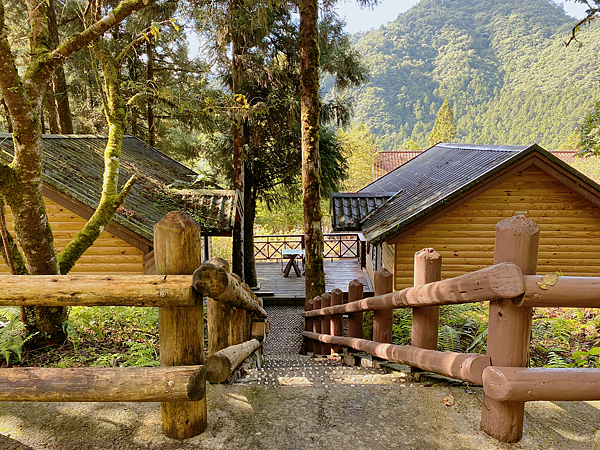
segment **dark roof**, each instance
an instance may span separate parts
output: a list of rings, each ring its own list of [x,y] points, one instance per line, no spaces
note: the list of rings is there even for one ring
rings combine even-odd
[[[406,150],[401,151],[380,151],[374,154],[373,163],[373,169],[374,181],[384,176],[423,152],[424,151],[418,150],[410,151]],[[574,150],[560,150],[558,151],[549,151],[555,156],[564,162],[568,164],[574,163],[578,157],[578,152]]]
[[[113,220],[133,232],[153,242],[153,226],[171,210],[184,210],[196,220],[207,234],[224,234],[232,231],[236,210],[236,191],[222,190],[206,190],[206,183],[196,183],[198,176],[195,172],[133,136],[124,136],[118,186],[122,186],[134,173],[138,179]],[[103,156],[108,137],[92,135],[43,135],[44,167],[44,182],[53,190],[80,204],[95,209],[100,199],[104,167]],[[0,161],[10,163],[14,154],[11,134],[0,133]]]
[[[373,198],[377,198],[396,191],[396,196],[387,199],[384,206],[364,216],[359,210],[354,217],[345,218],[346,222],[360,222],[362,232],[367,240],[374,243],[380,243],[395,235],[408,226],[418,221],[459,196],[480,182],[492,176],[533,152],[538,152],[591,187],[596,192],[600,190],[600,186],[537,145],[525,146],[494,146],[440,143],[360,190],[357,194]]]
[[[378,209],[385,204],[388,198],[392,197],[395,193],[386,193],[376,196],[366,193],[334,193],[331,198],[332,220],[332,227],[337,231],[356,231],[360,230],[360,221],[369,214]]]

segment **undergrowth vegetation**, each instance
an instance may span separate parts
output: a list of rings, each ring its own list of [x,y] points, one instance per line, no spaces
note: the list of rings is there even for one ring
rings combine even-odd
[[[26,341],[22,339],[24,329],[20,322],[18,308],[1,308],[0,351],[3,357],[2,366],[13,365],[57,367],[97,367],[158,366],[158,308],[112,307],[72,307],[69,321],[63,324],[68,334],[68,341],[60,348],[53,347],[29,350]]]
[[[600,367],[600,315],[593,309],[559,308],[539,308],[534,310],[530,354],[530,366],[535,367]],[[438,350],[474,353],[486,353],[488,322],[488,306],[482,303],[446,306],[440,307],[440,320],[438,344]],[[410,309],[405,308],[394,311],[393,342],[400,345],[410,344],[412,314]]]

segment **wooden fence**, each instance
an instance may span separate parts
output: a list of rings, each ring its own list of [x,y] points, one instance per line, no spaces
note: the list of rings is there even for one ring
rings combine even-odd
[[[387,270],[377,271],[375,278],[375,297],[362,299],[362,284],[354,280],[349,287],[349,302],[343,305],[339,289],[309,301],[303,315],[306,319],[306,330],[303,334],[308,340],[308,349],[318,354],[328,354],[332,345],[348,347],[382,358],[484,386],[481,426],[485,432],[503,442],[517,442],[522,436],[525,401],[542,400],[600,400],[600,369],[572,369],[528,368],[532,312],[532,307],[600,307],[600,277],[544,277],[535,275],[539,242],[539,226],[523,216],[517,216],[497,223],[493,266],[458,277],[441,281],[441,256],[430,248],[415,254],[414,287],[392,293],[392,276]],[[439,305],[489,301],[489,319],[487,355],[467,354],[437,351]],[[410,346],[391,345],[393,308],[413,307],[413,326]],[[364,311],[374,311],[373,328],[373,341],[362,339]],[[342,314],[348,314],[348,336],[344,338],[341,324]]]
[[[164,434],[172,438],[183,439],[196,436],[207,428],[207,409],[205,395],[206,378],[210,381],[213,373],[229,376],[236,366],[261,345],[264,334],[264,320],[266,314],[247,286],[221,268],[208,264],[201,265],[201,237],[199,228],[182,212],[172,212],[154,226],[154,250],[158,275],[126,276],[121,275],[101,276],[68,275],[64,276],[0,276],[0,306],[124,306],[159,307],[159,338],[161,367],[99,368],[13,368],[1,369],[0,386],[0,401],[122,402],[161,402]],[[202,282],[207,266],[217,274],[222,292],[213,289],[208,292],[226,304],[234,317],[228,330],[241,345],[225,348],[225,355],[211,355],[205,363],[204,346],[204,312],[202,294],[208,294]],[[263,335],[256,331],[258,339],[250,340],[252,332],[252,320],[263,321]]]
[[[365,267],[366,261],[366,241],[361,233],[324,233],[324,258],[332,260],[341,259],[357,259],[361,263],[361,267]],[[281,251],[285,249],[304,249],[305,245],[304,240],[304,235],[299,235],[292,234],[288,235],[258,235],[254,236],[254,256],[256,261],[264,261],[275,260],[280,261],[282,257]]]

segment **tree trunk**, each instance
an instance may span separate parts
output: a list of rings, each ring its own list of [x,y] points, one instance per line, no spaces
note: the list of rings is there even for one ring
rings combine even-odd
[[[54,92],[51,85],[50,85],[48,90],[44,94],[44,107],[48,121],[49,130],[51,134],[59,134],[60,132]]]
[[[244,198],[245,202],[244,211],[244,266],[245,282],[251,287],[257,286],[257,278],[254,251],[254,241],[253,230],[256,213],[256,197],[253,191],[253,175],[251,170],[246,163],[245,168],[245,189]]]
[[[147,110],[148,138],[148,142],[150,146],[155,147],[156,145],[156,130],[155,125],[156,125],[152,102],[152,96],[148,97]],[[148,60],[147,65],[147,88],[153,90],[154,90],[154,82],[153,59],[153,48],[151,42],[146,41],[146,45],[147,55]]]
[[[63,65],[61,65],[53,72],[53,83],[57,114],[62,134],[73,134],[73,126],[69,100],[68,96],[66,79]],[[54,49],[58,46],[60,40],[54,4],[54,0],[48,0],[45,9],[48,22],[48,28]],[[50,127],[52,131],[52,123]]]
[[[319,79],[318,15],[318,0],[300,0],[300,38],[301,116],[302,138],[302,174],[304,217],[305,251],[306,262],[305,271],[306,301],[324,293],[325,289],[325,283],[323,263],[323,250],[324,246],[321,222],[321,182],[319,144],[320,118]]]
[[[244,196],[244,167],[245,163],[244,146],[244,120],[241,112],[234,113],[233,137],[233,154],[234,188],[238,192],[241,197],[241,204],[245,205]],[[232,42],[232,91],[235,104],[235,97],[239,92],[241,85],[243,65],[241,59],[244,51],[243,44],[243,38],[237,31],[235,26],[231,25],[230,30]],[[232,250],[232,272],[238,275],[244,282],[244,219],[243,217],[244,211],[241,211],[241,217],[234,223]],[[241,7],[240,0],[231,0],[229,7],[229,12],[230,16],[234,16],[234,10]]]

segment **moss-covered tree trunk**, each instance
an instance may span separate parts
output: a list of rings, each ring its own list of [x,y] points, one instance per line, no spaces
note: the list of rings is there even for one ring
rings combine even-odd
[[[305,249],[306,264],[305,271],[306,301],[325,292],[325,283],[323,261],[323,235],[321,222],[322,216],[320,207],[321,199],[321,184],[319,144],[320,118],[319,77],[318,15],[318,0],[300,0],[300,33],[301,83],[302,170],[304,217]]]
[[[16,58],[11,51],[5,19],[4,0],[0,0],[0,92],[6,104],[13,127],[14,158],[11,165],[0,164],[0,194],[12,210],[14,231],[29,273],[33,275],[59,275],[64,262],[72,263],[84,250],[84,246],[75,243],[76,251],[62,251],[60,264],[53,243],[53,236],[47,216],[43,195],[41,110],[43,94],[54,70],[70,55],[93,42],[99,36],[134,12],[151,4],[157,0],[130,0],[122,2],[103,18],[59,45],[54,45],[50,35],[47,17],[44,10],[49,3],[35,0],[26,0],[29,19],[29,61],[21,76],[16,67]],[[62,323],[66,320],[68,312],[66,308],[35,306],[35,326],[42,339],[50,338],[60,342],[64,337]],[[113,141],[122,137],[122,130],[112,131]],[[118,165],[111,165],[111,170],[117,170]],[[117,205],[112,199],[111,206]]]

